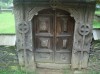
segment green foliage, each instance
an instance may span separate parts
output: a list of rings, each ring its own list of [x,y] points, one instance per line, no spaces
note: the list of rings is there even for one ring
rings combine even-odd
[[[0,74],[38,74],[35,72],[28,72],[26,73],[25,71],[17,70],[0,70]]]
[[[16,70],[17,71],[5,70],[0,70],[0,74],[26,74],[24,72]]]
[[[62,74],[72,74],[72,71],[67,69],[66,68],[63,72],[62,70]]]
[[[0,0],[0,2],[5,3],[10,3],[10,4],[14,1],[12,0]]]
[[[5,9],[9,7],[11,3],[12,5],[13,1],[14,0],[0,0],[0,8],[5,8]]]
[[[2,0],[2,2],[7,3],[10,1],[8,0]]]
[[[0,8],[7,8],[7,5],[4,3],[0,2]]]
[[[93,24],[93,28],[100,28],[100,21],[99,21],[95,19],[94,18]],[[100,15],[100,10],[96,10],[95,13],[95,15]]]
[[[100,28],[100,21],[94,20],[93,23],[93,28]]]
[[[0,46],[0,74],[26,74],[26,72],[20,69],[20,67],[18,63],[17,52],[16,54],[15,47],[13,46]],[[27,72],[27,74],[38,74],[34,71],[32,72]],[[2,65],[3,64],[5,65]]]
[[[94,40],[92,43],[92,49],[90,53],[89,62],[89,74],[100,74],[100,40]]]
[[[90,72],[89,70],[87,74],[100,74],[100,72],[98,71],[90,70]],[[86,73],[85,72],[85,74],[86,74]]]
[[[20,70],[0,70],[0,74],[37,74],[37,72],[29,72],[25,73],[27,72]]]
[[[100,0],[96,0],[96,3],[99,4],[100,4]]]

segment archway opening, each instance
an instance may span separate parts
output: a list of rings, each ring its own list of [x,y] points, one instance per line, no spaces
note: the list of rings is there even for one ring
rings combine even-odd
[[[63,68],[69,67],[67,68],[69,68],[71,64],[72,52],[73,43],[74,29],[75,22],[74,18],[72,18],[68,12],[64,10],[58,9],[52,10],[54,9],[44,9],[40,11],[39,10],[38,15],[35,15],[32,20],[33,26],[32,24],[33,39],[34,49],[33,47],[36,65],[37,67],[50,68],[57,68],[55,69],[60,68],[58,69]]]

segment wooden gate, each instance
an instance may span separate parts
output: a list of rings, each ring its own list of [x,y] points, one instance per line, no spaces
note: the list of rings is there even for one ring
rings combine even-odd
[[[63,65],[67,66],[64,64],[69,64],[70,66],[71,62],[72,50],[73,44],[73,40],[74,26],[75,22],[73,18],[71,18],[69,13],[65,11],[56,9],[54,10],[50,9],[46,9],[41,11],[40,11],[38,15],[34,16],[33,23],[33,36],[34,46],[35,60],[38,68],[39,67],[52,67],[60,65],[63,66]]]

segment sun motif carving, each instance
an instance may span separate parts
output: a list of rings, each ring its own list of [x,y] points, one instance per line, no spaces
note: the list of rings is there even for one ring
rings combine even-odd
[[[18,28],[17,28],[20,33],[27,33],[29,30],[29,25],[25,22],[21,22],[23,23],[18,24]]]
[[[42,39],[44,38],[40,39],[40,43],[42,47],[48,47],[49,41],[49,39]]]
[[[79,28],[79,34],[84,35],[82,36],[87,35],[90,33],[90,26],[88,25],[80,25]]]

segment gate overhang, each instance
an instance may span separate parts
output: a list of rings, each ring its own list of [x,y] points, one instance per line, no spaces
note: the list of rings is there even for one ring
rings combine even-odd
[[[15,16],[16,30],[16,36],[17,42],[16,40],[17,46],[16,44],[17,48],[18,56],[20,66],[23,67],[24,67],[28,70],[33,71],[31,70],[35,70],[36,66],[34,59],[34,49],[33,51],[34,45],[32,35],[32,20],[35,15],[38,15],[38,12],[44,9],[52,8],[53,9],[59,9],[64,10],[70,13],[71,15],[75,20],[74,34],[73,41],[72,53],[71,64],[71,68],[79,68],[79,69],[83,68],[87,68],[88,64],[89,54],[91,46],[92,36],[92,23],[94,15],[95,7],[95,0],[89,1],[91,0],[79,0],[81,1],[73,0],[55,0],[56,1],[50,0],[52,1],[46,0],[41,0],[43,1],[36,0],[30,1],[32,0],[14,0],[14,12]]]

